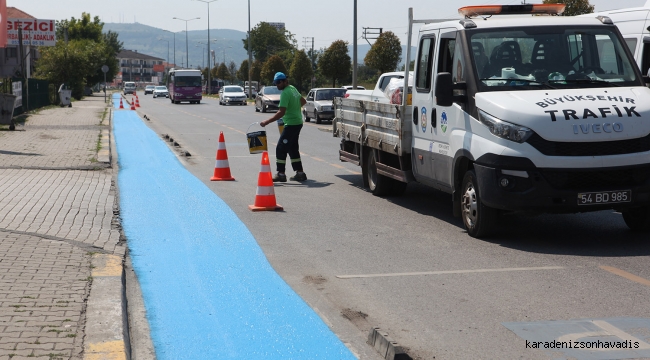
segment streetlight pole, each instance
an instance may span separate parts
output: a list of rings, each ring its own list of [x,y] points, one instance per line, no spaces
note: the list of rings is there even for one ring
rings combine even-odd
[[[173,46],[174,52],[174,66],[176,66],[176,62],[175,53],[176,55],[175,46],[175,32],[172,32],[168,30],[162,30],[173,34],[173,36],[174,42],[173,40],[174,48]]]
[[[250,17],[250,0],[248,0],[248,85],[249,83],[248,92],[249,92],[248,97],[251,98],[252,96],[252,81],[251,77],[252,71],[252,63],[251,42]]]
[[[187,24],[189,21],[196,20],[200,19],[200,17],[189,19],[183,19],[175,17],[172,19],[182,20],[180,21],[185,21],[186,25],[186,31],[185,29],[186,35],[186,62],[189,66],[189,52],[188,39],[188,35]]]
[[[207,45],[208,61],[208,70],[209,68],[206,90],[207,94],[211,94],[211,69],[209,56],[210,52],[210,3],[217,1],[218,0],[195,0],[198,1],[203,2],[207,4],[208,8],[208,41]]]

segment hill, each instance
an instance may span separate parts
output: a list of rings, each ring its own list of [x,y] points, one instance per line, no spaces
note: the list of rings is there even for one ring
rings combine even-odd
[[[158,39],[169,40],[169,61],[174,63],[174,35],[161,29],[138,23],[104,23],[104,31],[112,31],[119,34],[119,40],[124,43],[124,48],[130,50],[136,50],[141,53],[165,59],[168,57],[167,41],[162,41]],[[247,59],[248,55],[242,41],[246,36],[246,32],[228,29],[210,29],[210,40],[218,40],[209,46],[215,52],[216,62],[224,62],[224,46],[225,48],[225,60],[229,63],[232,59],[239,66],[243,60]],[[208,34],[207,30],[195,30],[187,32],[189,56],[189,62],[192,67],[201,66],[207,66],[207,47],[197,43],[200,42],[207,43]],[[176,63],[185,65],[186,53],[186,37],[184,31],[175,34],[176,56]],[[361,64],[366,54],[370,49],[370,45],[358,43],[358,60]],[[405,60],[405,52],[406,46],[402,46],[403,55],[400,68]],[[347,47],[351,58],[353,50],[351,45]],[[415,59],[416,49],[412,47],[412,59]]]

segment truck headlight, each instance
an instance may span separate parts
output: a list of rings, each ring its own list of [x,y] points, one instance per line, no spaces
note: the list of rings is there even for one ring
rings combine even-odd
[[[491,133],[496,136],[519,143],[525,142],[533,133],[532,129],[518,125],[503,121],[479,109],[478,113],[479,115],[479,121],[486,126],[487,126]]]

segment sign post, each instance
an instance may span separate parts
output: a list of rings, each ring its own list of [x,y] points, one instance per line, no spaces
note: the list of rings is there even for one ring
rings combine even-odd
[[[108,72],[109,68],[107,65],[103,65],[101,69],[104,74],[104,88],[105,102],[105,104],[107,100],[106,97],[106,73]]]

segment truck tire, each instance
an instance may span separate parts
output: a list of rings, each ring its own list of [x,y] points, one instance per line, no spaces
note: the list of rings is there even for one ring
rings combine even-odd
[[[646,206],[646,207],[635,208],[627,210],[622,212],[623,218],[626,224],[632,231],[639,232],[650,232],[650,207]]]
[[[464,176],[462,184],[461,201],[462,217],[465,228],[470,236],[476,238],[481,238],[490,234],[498,219],[498,210],[489,207],[483,204],[480,196],[477,177],[474,170],[468,170]]]
[[[365,170],[366,178],[368,183],[368,187],[372,193],[376,196],[382,196],[386,195],[391,191],[392,179],[384,176],[377,173],[376,160],[376,155],[373,149],[369,150],[364,164],[366,168]]]

